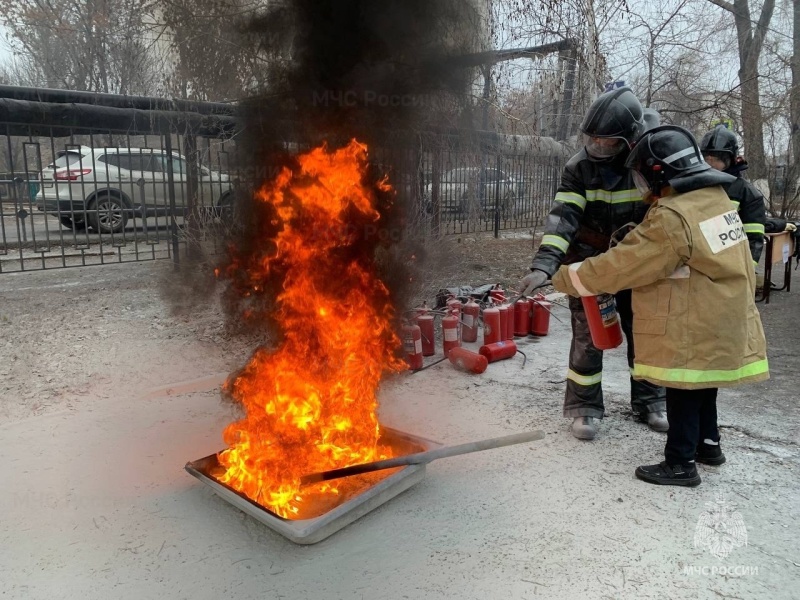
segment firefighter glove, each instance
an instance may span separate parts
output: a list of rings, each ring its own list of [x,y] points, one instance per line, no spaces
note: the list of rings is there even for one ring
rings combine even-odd
[[[543,286],[548,281],[549,277],[546,273],[540,270],[535,269],[523,278],[521,283],[522,293],[523,296],[528,296],[536,289]]]

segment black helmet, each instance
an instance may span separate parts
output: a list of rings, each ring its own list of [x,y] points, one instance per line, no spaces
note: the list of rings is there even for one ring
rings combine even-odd
[[[602,94],[591,105],[580,126],[580,130],[586,135],[584,140],[587,153],[593,158],[603,159],[612,157],[629,148],[633,142],[645,130],[645,124],[642,105],[630,89],[623,87]],[[619,140],[619,144],[598,144],[591,138],[606,138],[610,140]]]
[[[647,107],[643,109],[643,119],[645,127],[644,126],[644,131],[653,129],[661,124],[660,119],[660,115],[655,109]]]
[[[672,180],[696,174],[711,168],[704,160],[696,141],[689,131],[681,127],[673,125],[664,125],[645,132],[637,141],[624,166],[634,171],[634,179],[638,188],[643,194],[648,190],[659,196],[664,185],[673,185]]]
[[[718,153],[728,155],[727,157],[731,162],[738,156],[739,152],[737,139],[734,133],[723,125],[721,123],[703,136],[700,144],[700,148],[703,154],[711,154],[716,156]]]

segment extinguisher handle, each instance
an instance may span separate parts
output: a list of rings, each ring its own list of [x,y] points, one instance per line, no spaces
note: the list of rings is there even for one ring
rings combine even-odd
[[[526,297],[528,297],[522,294],[520,294],[512,299],[510,302],[511,304],[515,304],[520,300]],[[531,291],[533,291],[551,285],[551,281],[547,280],[539,286],[538,286]]]

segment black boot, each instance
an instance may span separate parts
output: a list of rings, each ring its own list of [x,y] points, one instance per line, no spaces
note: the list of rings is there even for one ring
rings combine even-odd
[[[713,466],[719,466],[726,462],[726,456],[722,453],[720,444],[715,445],[707,444],[704,441],[698,444],[695,457],[695,462]]]
[[[664,485],[687,486],[692,487],[701,484],[701,479],[697,472],[696,467],[694,463],[687,465],[674,465],[670,466],[665,462],[656,465],[642,466],[638,467],[635,472],[636,477],[649,483]]]

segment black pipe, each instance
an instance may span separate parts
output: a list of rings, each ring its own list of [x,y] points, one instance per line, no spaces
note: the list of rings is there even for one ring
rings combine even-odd
[[[79,104],[47,103],[0,98],[0,122],[8,124],[10,135],[38,135],[59,137],[74,134],[73,129],[86,129],[124,131],[130,134],[184,133],[188,130],[202,136],[224,137],[233,135],[241,125],[234,116],[186,112],[158,111]]]
[[[189,112],[204,114],[233,115],[236,111],[235,105],[225,103],[193,101],[182,99],[170,99],[142,96],[133,96],[69,90],[4,85],[0,85],[0,97],[9,99],[62,104],[67,103],[90,104],[100,106],[146,110]]]

